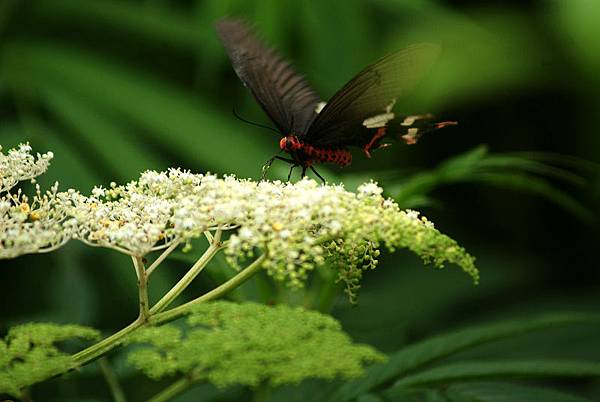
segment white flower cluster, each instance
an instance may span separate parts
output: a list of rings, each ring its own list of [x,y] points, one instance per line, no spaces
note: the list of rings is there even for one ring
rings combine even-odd
[[[134,256],[143,256],[149,252],[167,247],[175,242],[180,243],[218,228],[226,230],[232,228],[248,206],[246,202],[251,193],[251,182],[232,178],[218,179],[212,175],[193,174],[179,169],[171,169],[166,172],[147,171],[143,173],[138,181],[133,181],[123,186],[112,183],[109,189],[98,187],[93,190],[91,196],[85,196],[72,190],[60,196],[69,212],[77,221],[77,238],[91,245],[112,248]]]
[[[37,158],[30,154],[32,150],[29,144],[20,144],[17,148],[10,149],[6,154],[0,152],[0,193],[7,191],[16,185],[19,181],[30,180],[44,173],[47,169],[53,156],[52,152],[41,154],[37,153]],[[0,145],[0,151],[3,149]]]
[[[171,169],[165,172],[145,171],[138,180],[124,185],[111,184],[109,188],[95,187],[89,197],[73,190],[57,194],[56,186],[43,196],[38,188],[32,205],[22,194],[5,196],[0,205],[2,232],[0,244],[4,258],[30,252],[43,251],[55,248],[70,238],[76,238],[90,245],[111,248],[139,258],[149,252],[192,240],[208,231],[230,231],[222,238],[227,258],[236,267],[257,254],[264,254],[263,267],[276,279],[287,281],[293,287],[303,286],[308,271],[328,261],[338,268],[340,280],[344,281],[351,296],[358,287],[363,271],[376,267],[380,243],[389,249],[406,248],[439,267],[445,262],[455,263],[477,280],[478,275],[473,258],[452,240],[435,229],[431,223],[414,211],[401,211],[394,201],[382,197],[382,189],[374,183],[363,184],[356,193],[347,191],[340,185],[319,185],[314,180],[304,179],[296,183],[258,182],[227,176],[221,179],[213,175],[194,174],[178,169]],[[27,170],[31,175],[35,169],[30,166]]]
[[[263,265],[272,276],[295,287],[302,286],[308,271],[328,260],[335,262],[352,295],[363,270],[376,267],[380,242],[390,249],[405,247],[440,266],[444,261],[456,262],[476,278],[476,272],[472,258],[452,240],[438,232],[431,223],[413,211],[401,211],[394,202],[382,197],[382,189],[374,183],[363,184],[356,193],[346,191],[341,185],[320,185],[306,178],[294,184],[290,183],[242,180],[229,175],[221,179],[213,175],[192,174],[175,168],[164,172],[147,171],[137,180],[120,187],[113,183],[108,189],[94,188],[91,197],[72,191],[60,195],[69,214],[77,220],[77,237],[88,244],[116,249],[135,256],[142,256],[151,251],[167,247],[174,242],[186,242],[206,231],[229,230],[231,234],[225,242],[225,253],[232,264],[238,268],[245,259],[254,257],[256,253],[267,255]]]
[[[59,248],[73,237],[75,226],[75,220],[70,218],[58,198],[57,193],[58,186],[56,183],[49,191],[42,193],[40,187],[36,184],[36,193],[32,199],[25,195],[19,190],[14,194],[8,193],[0,198],[0,259],[13,258],[23,254],[48,252]]]
[[[31,147],[27,144],[21,144],[16,148],[8,150],[7,154],[0,152],[0,259],[11,258],[28,253],[51,251],[61,246],[71,238],[73,233],[74,221],[68,218],[57,198],[57,184],[44,194],[37,184],[35,188],[35,194],[31,199],[19,189],[15,192],[9,191],[19,182],[25,180],[32,180],[46,171],[53,156],[51,152],[43,154],[31,155]]]

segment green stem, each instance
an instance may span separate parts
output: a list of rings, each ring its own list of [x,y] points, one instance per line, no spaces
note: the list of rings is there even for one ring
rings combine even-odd
[[[122,388],[114,371],[111,367],[106,357],[98,359],[98,363],[103,374],[105,378],[110,390],[113,397],[114,402],[126,402],[126,398]]]
[[[156,324],[167,322],[177,318],[189,312],[194,307],[199,304],[218,298],[244,283],[254,275],[262,266],[263,261],[266,259],[266,254],[263,254],[242,271],[227,281],[216,288],[193,300],[165,312],[153,315],[150,318],[151,323]]]
[[[137,319],[126,327],[97,343],[73,355],[73,369],[84,365],[108,352],[118,346],[125,337],[135,330],[147,323],[150,317],[147,284],[147,276],[144,268],[143,259],[140,257],[132,257],[133,262],[136,272],[138,288],[139,308],[139,315]]]
[[[187,376],[178,380],[149,399],[145,402],[164,402],[172,400],[172,398],[179,394],[188,388],[197,381],[192,377]]]
[[[139,312],[139,316],[141,321],[147,321],[150,315],[149,310],[149,304],[147,282],[147,277],[142,257],[132,257],[138,280],[137,285],[138,283]]]
[[[138,319],[116,333],[93,345],[73,355],[73,363],[74,368],[84,365],[108,352],[118,346],[127,335],[144,325],[148,321],[143,321],[138,318]]]
[[[187,313],[197,305],[221,297],[250,279],[262,266],[268,254],[264,253],[242,271],[218,287],[187,303],[164,312],[155,312],[160,308],[164,308],[169,304],[170,300],[160,302],[149,311],[144,312],[143,306],[148,306],[147,291],[147,276],[141,259],[134,259],[139,284],[144,290],[140,289],[140,316],[131,324],[112,335],[72,356],[72,364],[65,371],[80,367],[98,358],[119,346],[128,335],[141,327],[151,324],[158,324],[173,320]],[[209,247],[210,252],[205,253],[196,265],[203,267],[222,246],[220,242],[220,234],[218,230],[213,242]],[[184,287],[181,280],[176,286],[180,286],[182,291]],[[176,295],[170,291],[172,299],[176,297],[180,291]],[[203,268],[198,268],[198,272]]]
[[[148,321],[144,321],[139,318],[131,324],[114,334],[78,353],[73,356],[73,368],[84,365],[108,352],[121,344],[122,340],[133,331],[149,323],[158,324],[173,320],[187,313],[196,305],[205,302],[218,298],[242,284],[255,274],[261,267],[263,262],[266,258],[266,254],[263,254],[246,268],[228,281],[207,293],[189,302],[165,312],[150,315]]]
[[[146,276],[149,277],[152,273],[168,256],[173,251],[179,246],[180,242],[181,241],[177,241],[172,244],[149,266],[146,271]]]
[[[205,267],[222,247],[220,240],[221,234],[221,230],[217,230],[211,244],[205,252],[176,285],[171,288],[150,310],[150,314],[154,314],[159,313],[171,304],[189,285]]]
[[[331,312],[334,300],[338,293],[339,287],[335,277],[336,273],[331,267],[324,266],[319,268],[317,271],[318,278],[320,279],[320,286],[316,288],[317,293],[315,298],[310,303],[307,307],[327,314]]]

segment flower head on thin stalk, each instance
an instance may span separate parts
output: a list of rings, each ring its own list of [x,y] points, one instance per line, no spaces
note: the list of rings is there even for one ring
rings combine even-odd
[[[373,182],[361,185],[356,193],[345,190],[342,185],[319,185],[314,180],[304,179],[296,183],[256,182],[228,176],[220,178],[210,174],[195,174],[177,169],[171,169],[165,172],[146,171],[139,179],[122,186],[112,185],[107,189],[96,187],[88,197],[72,191],[65,199],[78,223],[78,237],[90,244],[114,248],[136,256],[141,256],[155,249],[167,247],[174,242],[183,242],[217,228],[233,231],[225,244],[225,254],[234,266],[239,267],[245,259],[254,257],[256,253],[268,255],[262,265],[270,275],[296,288],[303,286],[308,272],[327,261],[334,263],[350,294],[354,294],[364,270],[376,267],[380,246],[385,245],[388,249],[407,248],[438,267],[447,262],[456,263],[477,280],[477,273],[473,258],[451,239],[437,231],[431,223],[414,211],[401,211],[396,203],[382,196],[383,190]]]
[[[20,190],[13,194],[5,195],[0,198],[0,258],[13,258],[24,254],[49,252],[59,248],[72,238],[75,231],[75,220],[69,217],[57,196],[58,183],[43,194],[38,184],[36,187],[36,193],[31,199]]]
[[[17,148],[11,149],[6,154],[0,153],[0,259],[12,258],[25,254],[47,252],[57,249],[71,239],[74,229],[75,220],[69,218],[58,197],[58,184],[53,185],[50,190],[43,192],[39,185],[35,185],[35,193],[32,198],[23,193],[21,189],[10,191],[19,181],[31,180],[45,172],[53,156],[51,152],[43,154],[31,155],[31,147],[27,144],[20,144]]]
[[[142,256],[153,250],[155,246],[170,243],[173,239],[169,225],[169,220],[173,206],[172,202],[159,196],[148,194],[141,190],[138,182],[132,182],[124,186],[113,185],[108,190],[98,186],[92,190],[92,195],[85,196],[76,191],[70,191],[61,195],[65,207],[77,222],[77,228],[76,237],[89,245],[112,248],[134,256]]]
[[[376,267],[381,245],[392,251],[398,248],[407,248],[439,268],[446,262],[457,264],[477,282],[478,274],[473,258],[453,240],[442,234],[426,219],[414,211],[402,211],[395,202],[382,196],[383,190],[374,182],[364,184],[355,192],[347,191],[342,185],[320,185],[306,178],[296,183],[258,182],[227,176],[222,178],[209,174],[196,174],[178,169],[172,169],[163,172],[145,171],[138,180],[122,185],[111,183],[108,188],[97,187],[87,196],[73,190],[57,194],[55,187],[43,196],[39,190],[32,207],[26,197],[19,194],[4,199],[0,207],[6,229],[1,245],[5,249],[13,247],[16,251],[8,256],[54,248],[73,236],[91,245],[112,248],[136,257],[141,257],[152,251],[173,246],[212,231],[230,231],[223,244],[227,258],[235,267],[240,267],[244,260],[263,254],[263,266],[271,276],[296,288],[303,286],[309,271],[328,262],[336,268],[351,297],[355,296],[363,271]],[[38,165],[34,160],[18,177],[31,176]],[[21,232],[17,229],[24,223],[30,224],[26,229],[39,232]],[[30,249],[24,245],[33,238]],[[21,154],[22,160],[32,160]]]
[[[258,249],[269,257],[263,265],[274,278],[287,281],[293,287],[299,287],[303,285],[307,272],[328,261],[338,268],[339,278],[344,282],[350,296],[354,297],[364,270],[375,268],[380,246],[385,245],[391,252],[397,248],[407,248],[437,267],[442,267],[445,262],[456,263],[477,282],[478,274],[473,258],[453,240],[442,234],[425,218],[414,211],[402,211],[395,202],[382,196],[383,190],[374,183],[362,184],[356,193],[350,192],[339,185],[318,185],[314,180],[304,179],[297,183],[291,184],[260,182],[253,193],[254,205],[246,211],[245,217],[237,222],[240,226],[239,231],[230,238],[226,253],[235,265],[243,255],[250,256]]]
[[[31,153],[32,149],[28,143],[23,144],[19,144],[18,147],[8,150],[7,154],[0,152],[0,193],[7,191],[16,185],[19,181],[30,180],[44,173],[47,169],[53,156],[53,152],[48,152],[44,154],[38,154],[34,157]],[[2,146],[0,146],[0,151],[2,151]]]
[[[179,169],[171,169],[165,172],[147,171],[142,174],[140,179],[121,186],[111,183],[109,188],[95,187],[89,197],[74,191],[63,194],[63,201],[78,224],[77,238],[91,245],[112,248],[134,256],[142,256],[154,250],[165,248],[176,242],[187,241],[207,231],[231,228],[248,207],[246,200],[251,194],[251,182],[229,178],[219,179],[212,175],[193,174]]]

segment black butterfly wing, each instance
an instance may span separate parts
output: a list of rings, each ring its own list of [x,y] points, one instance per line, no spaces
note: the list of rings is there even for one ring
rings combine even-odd
[[[432,65],[439,53],[439,46],[432,44],[417,44],[386,56],[363,70],[336,93],[322,110],[314,119],[305,137],[305,141],[315,146],[340,147],[351,145],[363,147],[370,142],[374,134],[374,130],[365,126],[365,120],[377,116],[384,114],[390,110],[396,99],[407,94],[417,83]]]
[[[239,77],[277,127],[282,134],[293,134],[301,135],[305,133],[309,124],[314,118],[316,114],[315,110],[321,99],[302,76],[297,73],[290,64],[281,57],[273,50],[263,45],[244,21],[235,19],[223,19],[216,24],[216,28],[222,42],[230,58],[233,67]]]

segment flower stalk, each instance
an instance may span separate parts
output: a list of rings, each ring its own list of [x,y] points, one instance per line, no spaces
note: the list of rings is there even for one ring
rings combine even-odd
[[[177,241],[172,244],[166,249],[162,252],[160,256],[146,269],[146,276],[149,277],[154,271],[172,252],[180,245],[181,241]]]
[[[222,297],[229,292],[244,283],[260,270],[262,262],[267,258],[264,254],[259,257],[245,269],[221,285],[199,297],[187,303],[163,312],[156,312],[148,311],[147,316],[143,315],[141,311],[137,319],[126,327],[114,334],[78,353],[73,356],[73,366],[68,369],[80,367],[104,355],[122,344],[126,337],[138,329],[147,325],[152,325],[164,323],[178,318],[190,312],[193,308],[199,304]],[[213,243],[209,248],[214,246],[215,250],[211,251],[210,256],[205,253],[198,261],[203,260],[203,266],[206,266],[214,256],[218,250],[218,243]],[[197,262],[194,266],[201,265]],[[139,267],[140,263],[135,263]],[[172,289],[167,293],[171,293]]]
[[[147,321],[150,315],[149,310],[148,285],[148,279],[147,274],[145,270],[143,259],[142,257],[132,257],[133,262],[135,269],[137,277],[138,294],[139,304],[139,319],[143,322]]]
[[[208,248],[205,252],[173,288],[172,288],[150,309],[150,313],[154,314],[162,312],[167,307],[177,298],[202,271],[210,261],[223,247],[221,240],[222,229],[218,229],[212,238]]]
[[[159,324],[171,321],[185,314],[198,305],[222,297],[248,280],[262,268],[262,265],[266,259],[266,254],[263,254],[254,261],[246,268],[224,283],[201,296],[184,304],[164,312],[154,315],[152,315],[150,319],[153,324]]]

